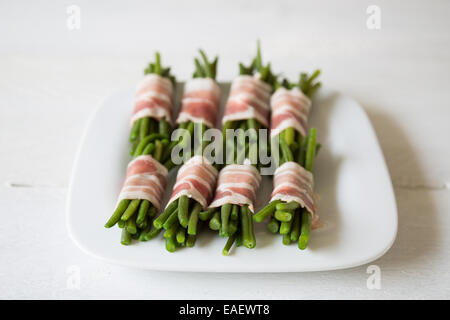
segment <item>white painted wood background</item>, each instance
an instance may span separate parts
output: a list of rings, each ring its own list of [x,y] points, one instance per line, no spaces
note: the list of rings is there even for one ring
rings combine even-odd
[[[408,298],[450,298],[450,190],[450,125],[450,2],[446,1],[194,1],[65,1],[0,1],[0,262],[0,298],[224,298],[250,299],[361,298],[387,299]],[[116,90],[137,82],[145,65],[156,49],[161,51],[164,63],[172,65],[179,79],[187,79],[192,72],[192,56],[200,46],[212,54],[220,53],[219,80],[231,80],[237,71],[237,61],[251,59],[257,37],[262,40],[264,58],[272,61],[274,68],[294,78],[301,70],[310,71],[319,66],[323,71],[322,82],[358,99],[368,113],[377,133],[393,180],[399,213],[399,230],[396,242],[387,254],[373,263],[381,267],[381,290],[368,290],[366,266],[341,271],[297,274],[204,274],[153,272],[124,268],[103,263],[84,254],[70,241],[65,228],[65,200],[73,159],[89,114],[102,98]],[[81,29],[71,31],[66,27],[67,7],[73,3],[81,8]],[[368,30],[366,8],[373,3],[381,8],[381,30]],[[76,266],[81,272],[80,289],[67,286],[71,266]]]

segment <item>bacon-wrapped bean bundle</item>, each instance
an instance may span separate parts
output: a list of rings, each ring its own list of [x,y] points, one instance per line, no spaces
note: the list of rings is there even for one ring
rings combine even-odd
[[[199,216],[200,211],[206,209],[212,199],[218,171],[206,158],[197,154],[197,150],[190,149],[182,157],[189,160],[180,167],[171,197],[166,208],[154,222],[154,228],[165,229],[164,236],[166,240],[166,249],[170,252],[174,252],[177,247],[184,246],[190,247],[194,246],[200,225]],[[188,145],[199,146],[202,152],[206,145],[203,136],[206,129],[214,127],[220,105],[220,89],[215,80],[218,59],[217,57],[210,63],[204,52],[200,49],[201,60],[194,58],[196,69],[191,80],[187,81],[184,90],[180,112],[176,121],[179,129],[185,129],[177,140],[172,142],[163,156],[163,160],[169,169],[174,166],[171,156],[172,149],[178,146],[181,150]]]
[[[254,212],[254,203],[261,178],[258,169],[259,165],[258,140],[257,130],[261,128],[269,128],[270,98],[276,78],[272,73],[270,63],[263,65],[261,55],[260,47],[258,42],[257,54],[249,67],[239,64],[240,74],[232,83],[229,97],[226,105],[223,120],[222,118],[225,155],[227,165],[220,171],[214,199],[208,210],[200,212],[200,219],[209,221],[210,228],[219,231],[219,235],[228,239],[223,251],[223,255],[228,255],[232,245],[236,241],[238,246],[242,244],[248,248],[254,248],[256,244],[253,228],[253,221],[251,217]],[[236,129],[231,137],[229,129]]]
[[[271,99],[271,135],[272,142],[271,147],[272,151],[278,148],[278,153],[273,151],[272,155],[281,155],[275,160],[279,165],[274,174],[274,187],[270,203],[253,217],[256,222],[260,222],[266,218],[271,217],[268,228],[272,233],[279,233],[283,235],[283,243],[287,245],[293,242],[298,242],[299,249],[305,249],[309,241],[311,230],[319,226],[319,218],[317,214],[313,190],[314,185],[312,171],[314,157],[320,146],[316,141],[316,129],[311,129],[307,137],[307,123],[308,115],[311,104],[310,98],[321,85],[313,82],[321,72],[317,71],[310,77],[302,73],[298,84],[294,85],[285,80],[280,84],[276,85],[277,89]]]
[[[130,154],[135,157],[144,154],[152,154],[154,158],[161,162],[164,147],[168,145],[173,121],[172,117],[174,101],[174,92],[175,80],[174,76],[170,74],[170,67],[165,68],[161,66],[160,55],[156,53],[155,58],[155,62],[150,64],[144,71],[145,77],[139,84],[136,91],[135,104],[131,122],[130,142],[132,143]]]
[[[131,122],[132,127],[130,135],[130,140],[132,144],[131,155],[135,158],[128,164],[126,178],[121,191],[116,209],[105,225],[108,229],[117,223],[122,230],[121,244],[127,245],[131,243],[131,239],[147,240],[157,235],[159,230],[152,228],[152,221],[160,207],[168,170],[161,163],[164,146],[168,146],[172,120],[173,98],[175,79],[170,73],[170,68],[161,67],[160,54],[156,53],[154,63],[150,63],[148,67],[144,72],[145,76],[137,87],[134,110]]]

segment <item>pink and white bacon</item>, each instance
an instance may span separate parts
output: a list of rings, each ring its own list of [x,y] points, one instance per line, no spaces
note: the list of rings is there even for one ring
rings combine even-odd
[[[229,97],[225,109],[224,116],[222,122],[223,124],[228,121],[232,121],[250,119],[254,118],[267,128],[270,120],[269,119],[270,106],[269,106],[272,87],[268,84],[260,80],[257,76],[241,75],[234,79],[232,83]]]
[[[209,207],[211,208],[215,207],[219,207],[225,204],[248,205],[250,210],[254,213],[254,204],[256,200],[256,192],[261,181],[260,175],[257,169],[251,165],[247,164],[229,164],[220,171],[216,189],[215,196]]]
[[[274,137],[279,134],[284,130],[292,127],[304,136],[307,134],[307,124],[308,116],[311,104],[310,100],[301,90],[296,87],[292,89],[280,88],[275,91],[271,98],[271,137]]]
[[[168,79],[155,74],[150,74],[145,76],[138,86],[135,98],[135,105],[131,122],[132,125],[138,119],[146,117],[151,117],[160,120],[164,118],[170,123],[172,123],[173,95],[173,87],[172,82]]]
[[[204,209],[206,208],[212,198],[218,172],[204,156],[196,155],[190,159],[179,169],[171,197],[168,202],[169,204],[184,195],[194,199],[201,204]]]
[[[270,202],[277,200],[281,200],[285,202],[289,202],[294,201],[298,203],[310,213],[312,217],[312,229],[316,228],[320,225],[319,217],[316,213],[316,207],[313,190],[314,184],[312,173],[308,171],[295,162],[286,162],[278,168],[275,171],[273,180],[274,186],[272,193]]]
[[[188,121],[191,121],[195,123],[203,123],[211,128],[215,125],[220,103],[220,88],[214,80],[210,78],[195,78],[188,81],[185,85],[181,109],[176,122],[181,123]]]
[[[144,199],[150,202],[158,209],[160,208],[163,194],[167,179],[168,170],[150,155],[140,155],[128,164],[126,178],[119,196],[118,202],[124,199]]]

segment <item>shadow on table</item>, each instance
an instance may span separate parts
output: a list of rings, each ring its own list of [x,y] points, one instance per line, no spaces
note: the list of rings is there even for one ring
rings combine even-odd
[[[388,166],[396,197],[398,213],[398,231],[396,240],[389,252],[375,262],[383,263],[385,267],[399,267],[403,268],[415,261],[423,261],[427,257],[433,254],[441,236],[439,233],[438,222],[435,215],[435,210],[433,200],[430,193],[426,188],[396,184],[396,169],[400,164],[394,158],[395,152],[400,152],[394,147],[397,145],[401,146],[401,152],[407,153],[401,157],[407,159],[409,171],[420,181],[425,181],[424,168],[421,167],[415,150],[412,146],[412,138],[406,135],[398,124],[397,120],[393,119],[387,115],[379,112],[368,112],[369,117],[373,125]],[[390,141],[396,141],[393,149],[390,145]],[[367,105],[363,104],[368,110],[376,110],[376,108],[367,108]]]

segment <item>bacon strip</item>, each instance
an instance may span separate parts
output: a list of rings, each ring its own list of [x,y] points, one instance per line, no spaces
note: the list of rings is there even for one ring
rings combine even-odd
[[[144,199],[150,201],[159,211],[167,178],[168,170],[150,155],[141,155],[133,160],[128,164],[126,178],[120,193],[119,196],[119,202],[124,199]]]
[[[271,118],[271,138],[282,132],[284,129],[292,127],[304,136],[307,134],[307,121],[311,103],[310,99],[299,89],[296,87],[290,90],[284,88],[280,88],[271,96],[271,107],[272,111]]]
[[[164,118],[170,123],[172,123],[172,119],[171,115],[173,107],[173,86],[170,80],[155,74],[148,74],[144,78],[138,86],[135,99],[135,105],[131,122],[132,125],[138,119],[146,117],[151,117],[160,120]]]
[[[316,206],[314,198],[313,187],[314,185],[312,173],[308,171],[295,162],[286,162],[278,168],[275,171],[273,180],[274,186],[270,202],[277,200],[288,202],[294,201],[298,203],[312,215],[312,227],[315,228],[319,226],[319,217],[316,213]]]
[[[227,102],[222,123],[229,121],[241,120],[254,118],[266,127],[268,127],[269,113],[270,109],[269,105],[271,90],[271,86],[255,77],[247,75],[243,75],[237,77],[233,82],[231,86],[230,95]]]
[[[256,200],[256,192],[259,186],[261,179],[260,175],[257,169],[251,165],[247,164],[232,164],[226,166],[220,171],[215,194],[213,201],[210,205],[209,208],[219,207],[225,204],[249,205],[249,209],[254,213],[254,204]]]
[[[180,112],[176,122],[179,123],[185,122],[190,120],[195,123],[204,123],[210,128],[214,127],[220,104],[220,88],[214,80],[210,78],[193,78],[185,84],[184,93],[182,101],[181,111]]]
[[[184,195],[194,199],[204,207],[202,208],[206,208],[212,198],[218,172],[204,156],[196,155],[190,159],[179,169],[171,197],[168,203],[169,204]]]

